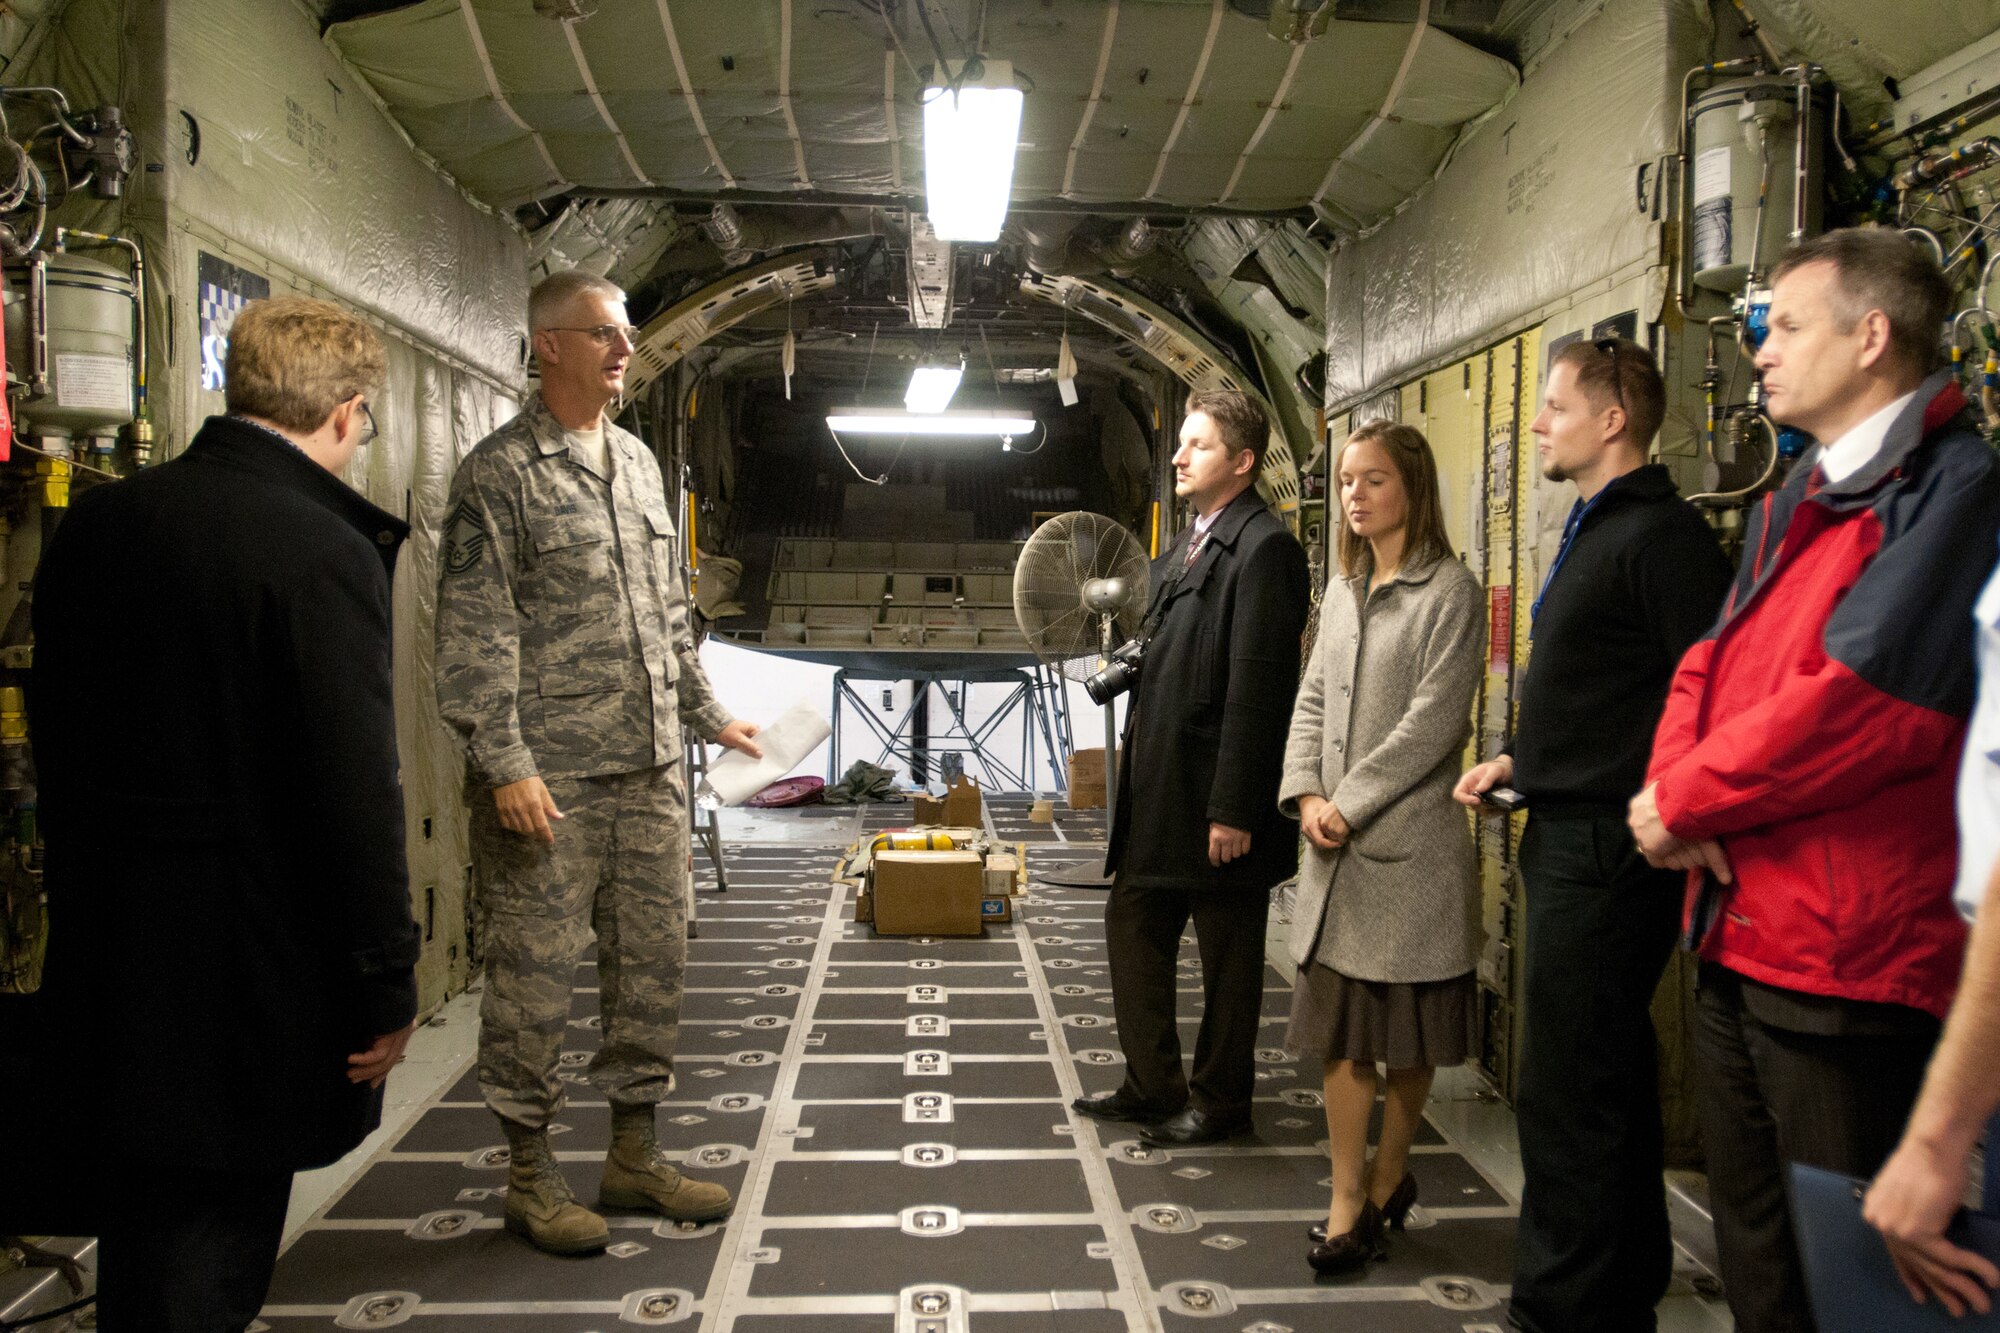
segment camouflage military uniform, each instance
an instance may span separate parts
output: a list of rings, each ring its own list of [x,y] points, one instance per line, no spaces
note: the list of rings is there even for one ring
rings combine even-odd
[[[636,437],[606,422],[610,480],[593,471],[537,396],[524,413],[477,445],[455,473],[442,542],[436,640],[436,688],[441,714],[466,742],[474,874],[485,920],[486,983],[479,1060],[482,1092],[502,1118],[533,1129],[545,1128],[563,1103],[556,1072],[576,966],[596,936],[603,1040],[587,1076],[615,1104],[655,1104],[667,1094],[682,991],[689,887],[689,830],[680,727],[712,739],[732,720],[714,698],[694,645],[669,508],[657,462]],[[554,846],[503,828],[490,789],[540,775],[565,819],[553,822]]]

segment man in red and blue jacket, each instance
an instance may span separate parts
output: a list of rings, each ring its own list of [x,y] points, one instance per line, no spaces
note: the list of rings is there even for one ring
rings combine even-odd
[[[1632,803],[1631,826],[1649,860],[1690,870],[1687,941],[1702,957],[1694,1045],[1722,1274],[1740,1333],[1811,1333],[1814,1327],[1786,1204],[1784,1164],[1799,1161],[1865,1177],[1894,1147],[1958,980],[1966,930],[1950,899],[1957,864],[1952,791],[1974,689],[1971,611],[2000,531],[2000,463],[1976,430],[1955,380],[1934,368],[1951,291],[1931,258],[1899,233],[1870,228],[1834,232],[1796,248],[1774,269],[1770,335],[1756,357],[1773,419],[1809,432],[1821,445],[1750,515],[1741,566],[1717,626],[1681,660],[1655,740],[1646,787]]]

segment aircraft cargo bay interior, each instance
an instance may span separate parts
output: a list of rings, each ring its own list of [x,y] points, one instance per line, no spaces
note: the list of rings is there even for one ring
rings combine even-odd
[[[2000,1040],[2000,926],[1982,906],[2000,854],[2000,331],[2000,0],[7,0],[0,12],[0,1065],[0,1329],[834,1333],[1773,1333],[1985,1324],[2000,1277],[2000,1170],[1981,1176]]]

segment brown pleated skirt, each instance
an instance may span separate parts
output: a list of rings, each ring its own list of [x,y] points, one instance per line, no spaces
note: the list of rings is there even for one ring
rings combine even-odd
[[[1298,973],[1285,1046],[1291,1056],[1329,1062],[1339,1060],[1381,1063],[1392,1069],[1455,1066],[1470,1058],[1477,1003],[1476,985],[1471,971],[1447,980],[1418,983],[1373,982],[1354,979],[1316,962],[1310,962]]]

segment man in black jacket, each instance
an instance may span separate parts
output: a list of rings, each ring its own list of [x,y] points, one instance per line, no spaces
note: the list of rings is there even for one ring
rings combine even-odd
[[[1277,795],[1310,597],[1304,551],[1253,490],[1270,429],[1261,406],[1241,391],[1202,391],[1189,396],[1175,464],[1177,494],[1191,505],[1197,519],[1153,564],[1148,646],[1126,727],[1106,864],[1114,879],[1105,919],[1114,1004],[1127,1075],[1119,1090],[1076,1100],[1075,1110],[1101,1119],[1139,1121],[1149,1142],[1177,1146],[1216,1141],[1249,1129],[1269,890],[1296,870],[1297,827],[1277,809]],[[1191,1081],[1183,1070],[1176,1020],[1176,969],[1180,937],[1191,917],[1199,944],[1205,989]]]
[[[47,1154],[100,1229],[100,1321],[105,1328],[161,1331],[241,1329],[256,1316],[271,1278],[294,1171],[330,1164],[379,1124],[382,1084],[413,1030],[419,938],[409,904],[391,678],[390,573],[407,525],[364,500],[337,477],[373,429],[365,400],[385,373],[383,346],[371,328],[327,302],[291,298],[249,304],[233,327],[226,365],[228,416],[210,418],[183,454],[154,470],[85,492],[55,535],[35,580],[32,738],[41,784],[51,936],[41,1000],[54,1028],[46,1109],[66,1121],[74,1151]]]
[[[1712,531],[1678,494],[1667,468],[1644,460],[1664,415],[1664,386],[1650,353],[1628,339],[1571,342],[1553,357],[1541,411],[1531,425],[1545,477],[1576,484],[1578,496],[1532,612],[1533,653],[1510,751],[1465,773],[1454,794],[1470,807],[1492,788],[1510,786],[1528,797],[1530,814],[1519,855],[1527,892],[1525,1021],[1517,1106],[1525,1179],[1510,1316],[1525,1333],[1646,1333],[1671,1276],[1672,1252],[1663,1185],[1663,1135],[1650,1004],[1676,937],[1684,877],[1648,866],[1624,821],[1626,803],[1639,789],[1669,682],[1685,650],[1711,627],[1732,573]]]

